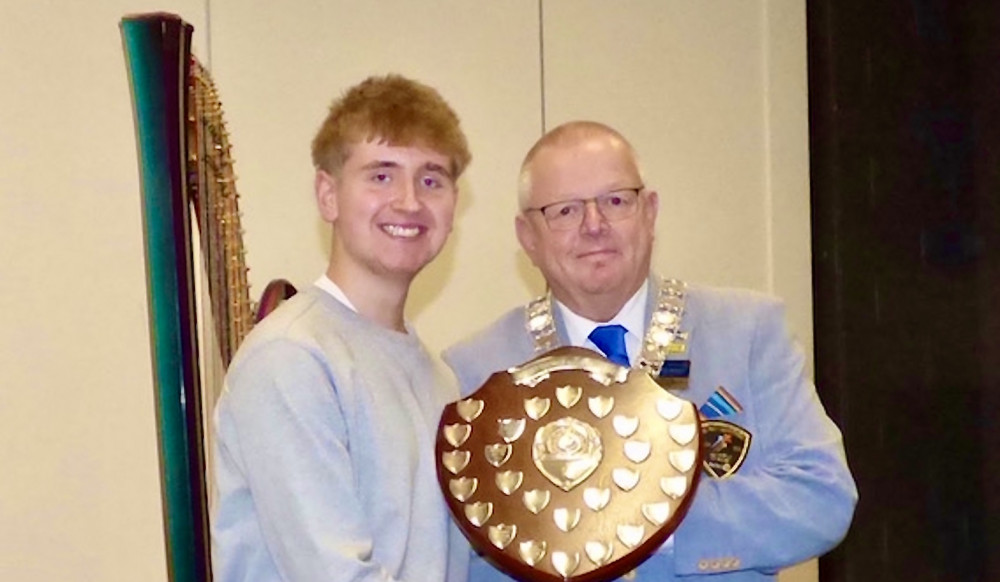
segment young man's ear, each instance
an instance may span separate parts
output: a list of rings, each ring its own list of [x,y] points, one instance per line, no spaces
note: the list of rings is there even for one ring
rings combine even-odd
[[[316,171],[314,186],[316,200],[319,212],[324,221],[331,223],[334,222],[338,215],[338,208],[337,195],[338,183],[336,178],[322,169]]]

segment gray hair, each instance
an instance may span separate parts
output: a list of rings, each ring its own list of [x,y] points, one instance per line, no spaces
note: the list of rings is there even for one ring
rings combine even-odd
[[[630,143],[621,133],[609,126],[599,122],[584,120],[577,120],[564,123],[547,132],[535,142],[523,160],[518,178],[518,200],[521,211],[525,210],[528,206],[532,191],[532,182],[531,171],[534,160],[540,151],[548,147],[570,145],[594,136],[607,136],[619,141],[626,147],[627,151],[638,171],[642,181],[643,173],[638,154]]]

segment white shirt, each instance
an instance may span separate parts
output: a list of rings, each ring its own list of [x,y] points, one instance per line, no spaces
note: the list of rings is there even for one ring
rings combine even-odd
[[[357,310],[340,287],[325,274],[323,274],[314,283],[317,287],[325,291],[356,313]]]

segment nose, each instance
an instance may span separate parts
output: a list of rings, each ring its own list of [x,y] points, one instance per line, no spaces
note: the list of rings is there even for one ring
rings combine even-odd
[[[585,200],[581,227],[584,231],[590,233],[596,233],[601,231],[607,223],[605,218],[598,207],[597,201],[593,199]]]
[[[394,196],[392,203],[393,208],[403,211],[413,212],[419,210],[421,205],[418,195],[418,187],[413,180],[403,180],[401,184]]]

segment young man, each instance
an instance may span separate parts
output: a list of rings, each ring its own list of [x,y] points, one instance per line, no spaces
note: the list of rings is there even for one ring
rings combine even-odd
[[[652,373],[687,379],[688,387],[676,395],[694,402],[704,417],[714,419],[709,440],[713,473],[703,475],[686,518],[668,541],[635,571],[638,580],[688,580],[697,575],[720,582],[773,580],[777,570],[828,551],[844,537],[858,496],[844,456],[840,432],[827,416],[803,369],[803,358],[785,331],[781,303],[751,292],[685,286],[649,274],[659,195],[645,186],[632,147],[616,130],[594,122],[571,122],[548,132],[528,153],[521,169],[520,212],[514,222],[519,243],[547,280],[551,294],[530,304],[532,315],[548,312],[552,316],[543,326],[522,307],[514,309],[476,336],[447,350],[444,358],[458,375],[464,396],[476,390],[492,373],[524,362],[539,354],[551,332],[562,344],[589,347],[632,367],[655,360],[657,354],[669,354]],[[479,559],[472,560],[470,580],[502,579],[502,575]],[[681,318],[659,306],[678,297],[685,302]],[[677,338],[661,347],[663,325],[676,326]],[[618,334],[618,351],[605,344],[601,333]]]
[[[226,387],[216,409],[218,503],[212,522],[214,572],[217,582],[245,581],[394,580],[438,582],[464,579],[467,551],[451,551],[456,538],[437,484],[433,454],[435,432],[442,407],[457,397],[457,389],[433,363],[420,340],[404,321],[404,308],[411,281],[440,251],[452,228],[458,178],[471,159],[457,116],[435,90],[401,76],[369,77],[336,100],[313,142],[316,199],[321,216],[334,227],[329,267],[313,287],[301,291],[264,319],[245,340],[227,373]]]

